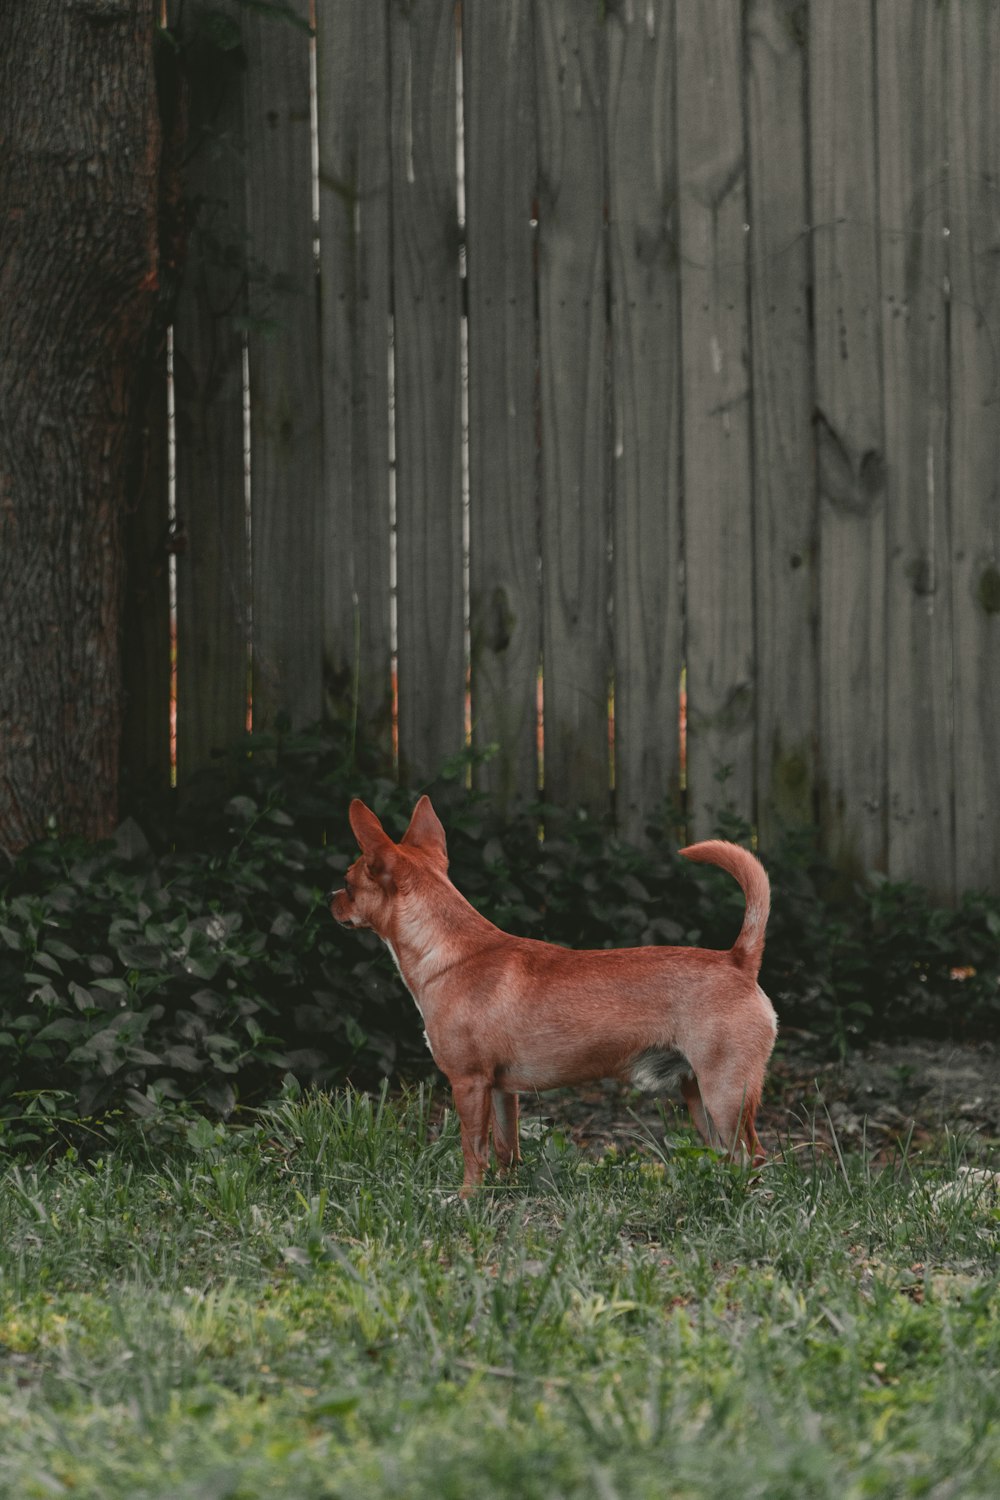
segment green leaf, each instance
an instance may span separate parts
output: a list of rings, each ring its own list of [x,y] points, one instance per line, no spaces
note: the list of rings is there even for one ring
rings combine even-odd
[[[125,1099],[130,1109],[141,1118],[148,1118],[157,1112],[158,1107],[155,1101],[133,1088],[125,1090]]]
[[[28,996],[31,1002],[39,1001],[43,1004],[48,1005],[58,1001],[57,993],[50,983],[41,975],[30,973],[25,976],[29,981],[39,986]]]
[[[116,949],[120,960],[126,967],[142,970],[165,968],[168,962],[168,954],[160,944],[140,940],[121,942]]]
[[[232,1037],[221,1034],[209,1034],[204,1037],[204,1046],[210,1051],[231,1051],[239,1049],[239,1043]]]
[[[224,812],[247,822],[253,819],[258,814],[258,807],[255,801],[247,796],[239,795],[231,798],[225,805]]]
[[[192,1003],[204,1016],[216,1016],[223,1010],[224,1001],[218,993],[208,988],[202,988],[194,993],[190,998]]]
[[[188,1144],[194,1151],[203,1152],[210,1150],[218,1144],[218,1139],[215,1128],[205,1116],[200,1116],[186,1127],[185,1133]]]
[[[175,1067],[188,1072],[197,1072],[202,1070],[205,1065],[204,1061],[192,1048],[179,1044],[163,1049],[162,1060],[165,1065]]]
[[[74,981],[70,981],[69,992],[77,1008],[82,1011],[100,1008],[96,998],[90,990]]]
[[[60,959],[70,961],[77,960],[80,955],[75,949],[60,940],[50,937],[45,940],[45,950]]]
[[[67,1040],[75,1039],[86,1030],[86,1022],[70,1018],[58,1018],[40,1029],[36,1035],[36,1040],[62,1039]]]
[[[61,976],[63,972],[62,968],[58,960],[52,953],[41,950],[37,950],[34,956],[35,963],[51,972]]]
[[[160,1056],[149,1051],[137,1045],[126,1046],[125,1055],[129,1061],[146,1066],[162,1066],[164,1059]]]
[[[225,1081],[219,1081],[213,1084],[209,1083],[204,1087],[203,1094],[205,1101],[215,1112],[224,1117],[228,1117],[236,1106],[236,1093],[232,1085]]]
[[[121,1049],[122,1041],[118,1031],[114,1026],[108,1026],[94,1033],[84,1042],[69,1054],[67,1061],[98,1061],[105,1072],[104,1063],[107,1058]]]

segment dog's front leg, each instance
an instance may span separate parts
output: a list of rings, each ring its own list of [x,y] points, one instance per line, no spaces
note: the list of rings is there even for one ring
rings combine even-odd
[[[492,1089],[492,1132],[493,1144],[498,1166],[502,1171],[507,1171],[520,1161],[518,1134],[519,1098],[516,1093],[510,1094],[498,1089]]]
[[[491,1104],[491,1089],[487,1080],[477,1077],[452,1080],[452,1089],[461,1129],[461,1140],[464,1162],[464,1178],[460,1196],[464,1198],[470,1196],[481,1183],[488,1163]]]

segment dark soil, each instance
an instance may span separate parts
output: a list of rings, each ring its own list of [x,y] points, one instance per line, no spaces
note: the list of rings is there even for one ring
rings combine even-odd
[[[845,1149],[866,1149],[878,1155],[907,1139],[918,1146],[938,1140],[946,1130],[986,1145],[1000,1138],[1000,1047],[992,1043],[964,1044],[927,1041],[875,1043],[840,1060],[830,1056],[814,1038],[803,1033],[784,1033],[773,1058],[757,1129],[768,1153],[814,1141],[831,1142],[834,1134]],[[612,1144],[630,1146],[647,1131],[662,1138],[665,1119],[669,1133],[687,1121],[682,1105],[644,1097],[610,1083],[521,1100],[525,1122],[535,1117],[564,1129],[580,1147],[600,1151]]]

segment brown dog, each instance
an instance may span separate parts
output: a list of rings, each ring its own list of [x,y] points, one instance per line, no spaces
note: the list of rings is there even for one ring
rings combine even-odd
[[[481,1182],[489,1160],[490,1131],[498,1164],[504,1170],[518,1161],[518,1094],[611,1077],[657,1093],[678,1077],[694,1123],[708,1143],[759,1162],[764,1157],[753,1125],[778,1024],[770,1002],[757,983],[770,899],[768,876],[755,856],[736,845],[715,839],[680,851],[692,861],[717,864],[738,879],[748,902],[741,931],[730,951],[657,946],[579,951],[505,933],[477,912],[449,881],[445,833],[427,797],[422,796],[401,843],[395,844],[362,801],[351,802],[349,819],[362,853],[345,875],[345,888],[330,895],[332,915],[344,925],[373,929],[389,949],[423,1019],[432,1056],[451,1084],[461,1127],[465,1197]]]

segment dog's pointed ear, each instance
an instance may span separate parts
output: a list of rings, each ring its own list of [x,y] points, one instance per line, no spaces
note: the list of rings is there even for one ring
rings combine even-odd
[[[349,821],[370,873],[377,878],[390,871],[394,862],[395,846],[384,830],[377,816],[359,799],[352,799],[349,810]]]
[[[445,831],[433,808],[428,796],[422,795],[415,806],[408,828],[401,843],[405,846],[418,849],[423,853],[439,860],[446,870],[448,865],[448,858]]]

